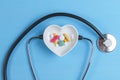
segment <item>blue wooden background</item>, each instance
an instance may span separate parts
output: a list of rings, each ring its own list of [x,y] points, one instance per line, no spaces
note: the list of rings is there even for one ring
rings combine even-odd
[[[47,14],[57,12],[66,12],[75,14],[80,16],[86,19],[94,24],[99,29],[104,33],[110,33],[114,35],[117,39],[118,45],[117,43],[117,47],[114,52],[113,52],[109,54],[105,54],[99,51],[96,46],[96,41],[98,37],[95,32],[90,29],[84,24],[73,19],[64,17],[60,17],[52,18],[40,24],[25,37],[20,43],[14,51],[13,54],[10,59],[8,70],[9,80],[33,80],[33,76],[32,78],[30,68],[28,65],[26,50],[25,46],[26,42],[30,37],[38,35],[43,33],[44,30],[48,25],[53,24],[63,25],[68,24],[74,24],[79,31],[79,34],[81,34],[84,36],[91,38],[94,42],[95,48],[94,55],[93,57],[91,66],[85,80],[120,80],[120,45],[119,41],[120,37],[120,0],[58,0],[5,0],[0,0],[0,80],[2,80],[2,69],[3,61],[5,57],[7,51],[11,45],[20,34],[30,25],[35,21],[41,17]],[[39,80],[80,80],[83,71],[89,56],[90,52],[90,44],[89,44],[85,41],[80,41],[77,45],[70,53],[63,57],[62,58],[58,57],[51,52],[45,45],[42,41],[38,40],[34,40],[31,45],[32,57],[37,75]]]

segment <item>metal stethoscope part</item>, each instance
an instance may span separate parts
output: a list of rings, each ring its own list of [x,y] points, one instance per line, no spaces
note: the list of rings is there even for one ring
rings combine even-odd
[[[99,38],[97,42],[97,45],[100,50],[107,53],[112,52],[116,47],[117,43],[116,39],[113,35],[109,34],[104,34],[104,38],[106,39]]]

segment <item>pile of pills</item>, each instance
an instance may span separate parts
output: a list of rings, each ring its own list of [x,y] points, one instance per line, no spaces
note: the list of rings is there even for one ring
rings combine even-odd
[[[64,46],[65,44],[66,43],[71,41],[71,40],[68,34],[65,33],[61,35],[56,34],[58,33],[54,33],[50,35],[51,39],[50,42],[54,43],[56,47],[57,46]]]

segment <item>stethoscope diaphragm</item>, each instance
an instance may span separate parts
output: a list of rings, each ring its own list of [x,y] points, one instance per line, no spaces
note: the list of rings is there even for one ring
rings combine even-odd
[[[97,43],[98,47],[101,51],[109,53],[110,52],[111,52],[116,48],[117,42],[114,36],[110,34],[106,34],[105,33],[104,38],[105,39],[99,38]]]

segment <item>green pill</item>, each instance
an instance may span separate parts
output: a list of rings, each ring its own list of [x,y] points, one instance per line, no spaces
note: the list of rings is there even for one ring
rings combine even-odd
[[[64,46],[65,45],[64,41],[60,40],[58,42],[59,47],[60,46]]]

